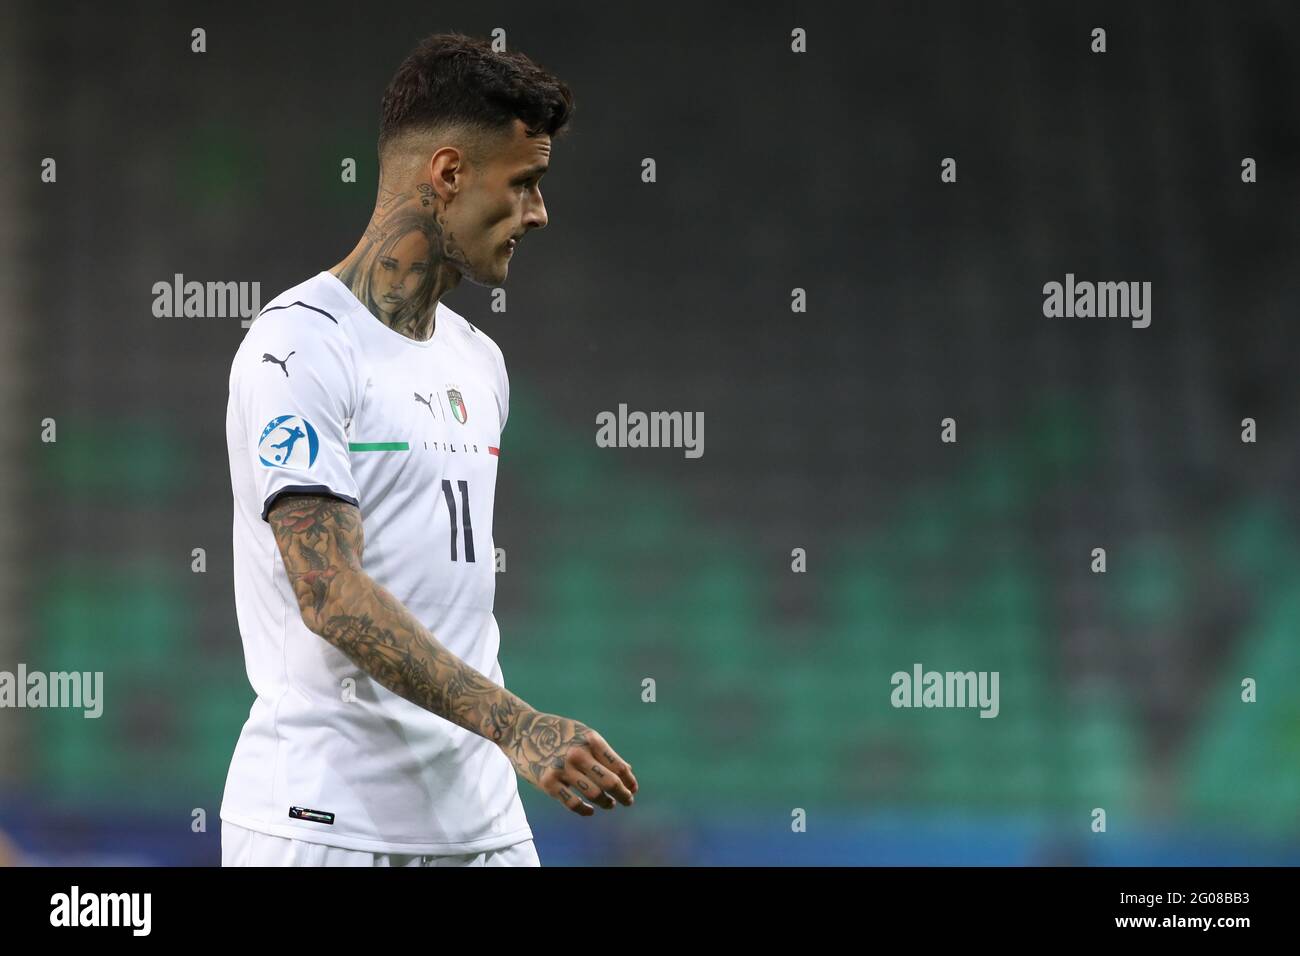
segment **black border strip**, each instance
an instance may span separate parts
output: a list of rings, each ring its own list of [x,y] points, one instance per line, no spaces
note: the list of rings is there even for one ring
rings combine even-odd
[[[288,486],[275,491],[265,501],[261,516],[262,520],[266,521],[271,507],[278,498],[285,494],[321,494],[336,498],[359,508],[359,503],[357,499],[339,493],[324,485]]]
[[[337,325],[337,320],[330,314],[324,310],[300,301],[296,301],[287,305],[268,307],[262,310],[259,315],[272,311],[298,306],[317,312],[328,318]]]

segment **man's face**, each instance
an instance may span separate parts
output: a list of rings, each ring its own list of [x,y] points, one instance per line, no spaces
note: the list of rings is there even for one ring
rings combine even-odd
[[[551,141],[545,133],[532,137],[526,136],[524,123],[516,118],[511,132],[478,169],[467,168],[466,186],[448,206],[445,242],[466,279],[483,286],[499,286],[505,281],[513,250],[511,240],[519,240],[526,232],[544,227],[548,219],[539,185],[540,180],[549,164]]]

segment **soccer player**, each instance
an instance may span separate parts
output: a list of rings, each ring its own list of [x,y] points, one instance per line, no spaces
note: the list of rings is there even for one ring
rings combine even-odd
[[[517,790],[516,773],[581,816],[631,803],[638,786],[631,768],[600,734],[576,720],[536,710],[502,686],[494,596],[493,504],[509,395],[502,352],[490,338],[439,300],[463,278],[486,287],[503,284],[516,243],[548,222],[538,182],[548,168],[553,137],[567,124],[574,103],[568,87],[520,53],[493,52],[487,44],[455,33],[429,37],[402,63],[382,98],[378,202],[362,239],[343,261],[274,298],[253,322],[232,362],[226,429],[234,500],[234,571],[237,614],[254,701],[234,752],[221,808],[223,865],[537,865],[539,861]]]

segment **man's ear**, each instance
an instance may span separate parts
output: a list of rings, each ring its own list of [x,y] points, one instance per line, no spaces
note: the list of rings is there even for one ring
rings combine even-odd
[[[432,190],[444,201],[448,201],[463,188],[468,170],[463,155],[456,147],[446,146],[439,148],[430,158],[426,168]]]

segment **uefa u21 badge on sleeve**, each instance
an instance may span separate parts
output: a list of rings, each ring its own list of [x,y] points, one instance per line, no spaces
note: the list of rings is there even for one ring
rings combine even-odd
[[[316,431],[306,419],[295,415],[282,415],[271,420],[264,428],[259,441],[259,456],[263,466],[303,469],[310,467],[316,460],[319,448],[319,440]]]

